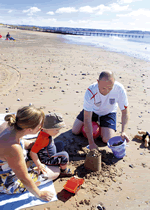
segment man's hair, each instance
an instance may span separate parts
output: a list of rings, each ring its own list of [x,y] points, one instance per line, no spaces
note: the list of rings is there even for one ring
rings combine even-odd
[[[101,72],[99,76],[99,80],[102,80],[103,78],[107,80],[111,80],[113,78],[115,80],[113,72],[109,71],[105,71]]]

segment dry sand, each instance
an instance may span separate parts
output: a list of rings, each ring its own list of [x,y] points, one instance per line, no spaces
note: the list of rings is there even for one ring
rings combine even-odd
[[[150,184],[149,180],[150,166],[150,152],[149,148],[144,148],[144,143],[133,138],[137,133],[138,129],[146,130],[150,132],[149,128],[150,116],[150,63],[145,61],[117,53],[106,51],[102,49],[89,46],[69,44],[65,43],[63,39],[58,37],[56,34],[9,29],[10,34],[17,41],[7,41],[0,38],[0,113],[11,112],[15,112],[19,107],[27,105],[31,103],[38,107],[42,107],[45,113],[52,111],[58,112],[62,114],[67,125],[55,139],[61,139],[65,142],[66,148],[70,155],[70,167],[76,170],[76,174],[80,177],[85,179],[85,182],[81,188],[75,196],[64,195],[63,186],[69,178],[59,178],[54,183],[58,197],[58,201],[39,206],[28,208],[26,209],[39,210],[50,209],[73,210],[80,209],[91,210],[95,210],[98,203],[102,202],[107,210],[141,209],[146,210],[150,209]],[[119,160],[114,157],[111,150],[98,139],[96,141],[102,153],[102,171],[88,173],[84,168],[83,164],[88,150],[86,149],[87,141],[84,137],[72,135],[71,131],[72,125],[77,115],[82,108],[83,104],[83,99],[85,91],[89,85],[97,80],[99,73],[103,70],[113,70],[116,80],[122,83],[127,91],[130,106],[130,120],[127,132],[131,140],[126,149],[126,155],[123,159]],[[120,111],[118,110],[117,130],[116,135],[119,135],[121,127]],[[0,34],[5,38],[8,28],[0,27]]]

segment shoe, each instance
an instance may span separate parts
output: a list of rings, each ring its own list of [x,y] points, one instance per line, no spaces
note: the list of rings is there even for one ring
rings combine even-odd
[[[69,177],[74,176],[74,171],[72,171],[68,168],[67,168],[64,170],[61,169],[60,176],[61,177]]]

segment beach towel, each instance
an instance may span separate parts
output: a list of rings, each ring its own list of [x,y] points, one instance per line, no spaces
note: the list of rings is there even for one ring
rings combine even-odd
[[[5,210],[9,210],[7,209],[14,210],[19,210],[23,208],[32,207],[30,206],[40,205],[48,202],[44,201],[41,200],[37,198],[31,193],[27,191],[23,193],[13,194],[14,195],[2,194],[0,192],[0,209]],[[46,190],[51,191],[54,195],[53,199],[49,202],[54,201],[57,200],[57,197],[53,182],[54,181],[49,181],[49,182],[38,187],[38,188],[42,190]],[[4,114],[0,114],[0,126],[4,121],[4,117],[8,114],[6,113]],[[38,134],[34,135],[27,135],[22,138],[28,139],[31,139],[37,137]],[[8,113],[11,114],[15,114],[13,113]]]
[[[41,200],[37,198],[29,192],[27,190],[27,192],[20,194],[6,195],[8,194],[0,194],[0,209],[3,210],[19,210],[25,208],[26,208],[43,204],[47,203],[49,202],[44,201]],[[54,181],[52,181],[38,187],[41,190],[46,190],[51,191],[54,195],[53,199],[50,202],[52,201],[56,201],[57,199],[57,197],[53,182]]]

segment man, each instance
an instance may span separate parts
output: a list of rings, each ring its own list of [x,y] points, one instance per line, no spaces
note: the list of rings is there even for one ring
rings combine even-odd
[[[118,104],[122,114],[121,118],[122,124],[121,136],[123,140],[125,138],[129,143],[129,139],[125,132],[126,130],[129,117],[128,101],[126,92],[123,86],[123,85],[116,81],[115,82],[114,74],[110,71],[103,71],[99,76],[99,78],[96,83],[90,85],[85,94],[84,98],[84,102],[83,109],[77,117],[75,121],[73,126],[72,131],[76,135],[80,133],[83,125],[89,142],[89,146],[90,150],[93,149],[97,148],[97,146],[94,141],[92,131],[93,133],[92,125],[92,121],[99,121],[101,129],[101,136],[104,143],[107,143],[108,140],[114,136],[116,129],[116,115],[118,106]]]

